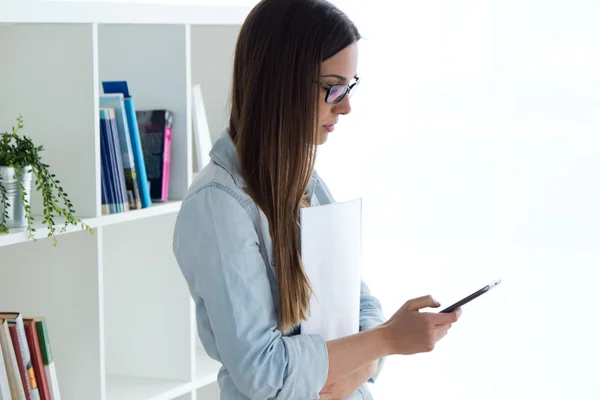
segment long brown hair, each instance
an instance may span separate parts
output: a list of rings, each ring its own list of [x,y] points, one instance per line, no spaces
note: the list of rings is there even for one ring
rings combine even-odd
[[[311,288],[303,268],[301,259],[299,214],[301,207],[305,205],[304,196],[314,167],[318,134],[316,117],[318,111],[320,63],[361,38],[357,28],[341,11],[325,0],[263,0],[253,8],[242,27],[236,44],[229,128],[230,135],[236,146],[246,190],[268,219],[274,254],[278,287],[279,328],[286,333],[308,316]]]

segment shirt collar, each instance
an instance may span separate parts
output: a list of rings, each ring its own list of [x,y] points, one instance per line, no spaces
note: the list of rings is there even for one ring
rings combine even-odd
[[[211,159],[218,165],[225,169],[233,178],[236,184],[240,185],[242,181],[241,169],[239,160],[235,146],[227,130],[225,130],[217,140],[210,152]]]

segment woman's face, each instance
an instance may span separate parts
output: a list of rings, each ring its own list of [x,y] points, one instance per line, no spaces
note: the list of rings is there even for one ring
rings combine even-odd
[[[348,85],[352,83],[357,74],[358,54],[358,48],[357,43],[353,43],[329,59],[321,63],[321,72],[320,83],[327,85]],[[344,115],[350,113],[351,109],[350,100],[347,94],[342,101],[337,104],[328,104],[326,101],[327,89],[321,86],[320,91],[318,109],[318,123],[319,137],[318,144],[322,144],[326,142],[329,134],[333,131],[340,115]]]

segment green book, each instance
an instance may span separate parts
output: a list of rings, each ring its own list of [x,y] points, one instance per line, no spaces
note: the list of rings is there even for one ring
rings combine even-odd
[[[52,354],[46,320],[42,317],[34,318],[36,326],[42,359],[44,366],[48,387],[52,400],[60,400],[60,395],[56,370]]]

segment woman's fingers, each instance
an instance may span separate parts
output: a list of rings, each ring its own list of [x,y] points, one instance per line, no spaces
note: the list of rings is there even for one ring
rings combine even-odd
[[[433,299],[432,295],[424,296],[409,300],[404,304],[404,308],[410,311],[417,311],[424,308],[436,308],[440,306],[439,302]]]
[[[450,325],[458,321],[462,313],[462,311],[460,308],[450,313],[430,313],[429,315],[430,321],[433,325],[437,326],[444,325]]]

